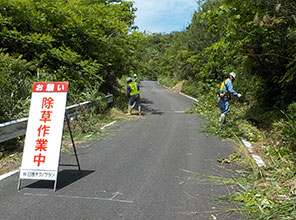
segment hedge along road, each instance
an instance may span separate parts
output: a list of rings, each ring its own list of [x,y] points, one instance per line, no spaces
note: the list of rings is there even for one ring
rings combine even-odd
[[[132,116],[131,120],[118,122],[108,128],[112,132],[103,139],[94,141],[78,147],[79,158],[83,174],[79,175],[75,167],[60,166],[57,191],[53,191],[53,182],[24,180],[20,191],[16,191],[18,173],[0,182],[0,201],[1,219],[63,219],[144,220],[225,219],[240,219],[235,214],[217,213],[211,211],[230,208],[227,204],[222,204],[216,200],[219,196],[227,194],[229,190],[224,186],[219,186],[209,181],[204,183],[205,175],[221,176],[225,170],[215,161],[219,157],[226,157],[233,152],[233,143],[208,136],[200,132],[205,122],[194,115],[184,113],[192,104],[192,100],[179,94],[173,93],[151,81],[141,82],[141,94],[144,116]],[[61,164],[75,164],[75,157],[68,155],[61,155]]]

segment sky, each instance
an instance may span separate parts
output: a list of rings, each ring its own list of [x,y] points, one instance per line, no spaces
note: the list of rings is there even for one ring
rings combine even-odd
[[[136,14],[135,25],[139,27],[139,31],[143,32],[145,30],[149,33],[169,33],[173,31],[181,31],[185,29],[191,22],[193,14],[197,9],[197,0],[133,0],[136,4],[133,6],[137,8]]]

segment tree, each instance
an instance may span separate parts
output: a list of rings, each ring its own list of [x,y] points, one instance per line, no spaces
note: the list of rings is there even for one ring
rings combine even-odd
[[[40,81],[43,80],[70,81],[70,89],[69,98],[70,102],[75,102],[88,93],[95,94],[93,98],[96,98],[98,91],[105,92],[111,92],[115,79],[125,73],[125,68],[130,64],[129,60],[132,59],[135,42],[130,35],[134,30],[133,24],[135,15],[135,10],[132,2],[126,1],[73,0],[64,1],[56,0],[0,0],[0,50],[10,59],[26,64],[26,80],[31,81],[36,80]],[[5,75],[19,74],[18,72],[2,66],[1,73],[5,71],[10,72]],[[23,100],[28,96],[27,92],[18,98]],[[16,87],[20,88],[21,84]]]

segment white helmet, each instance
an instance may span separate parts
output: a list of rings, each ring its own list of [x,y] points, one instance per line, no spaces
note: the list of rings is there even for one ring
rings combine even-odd
[[[134,77],[138,76],[136,75],[138,74],[134,74]]]
[[[236,75],[235,72],[232,72],[228,75],[230,76],[235,79],[236,79]]]

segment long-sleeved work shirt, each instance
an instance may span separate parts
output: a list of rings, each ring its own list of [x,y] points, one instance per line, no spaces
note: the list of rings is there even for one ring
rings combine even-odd
[[[237,96],[238,94],[233,88],[232,82],[229,78],[227,81],[226,79],[225,85],[223,89],[225,91],[233,95]]]

